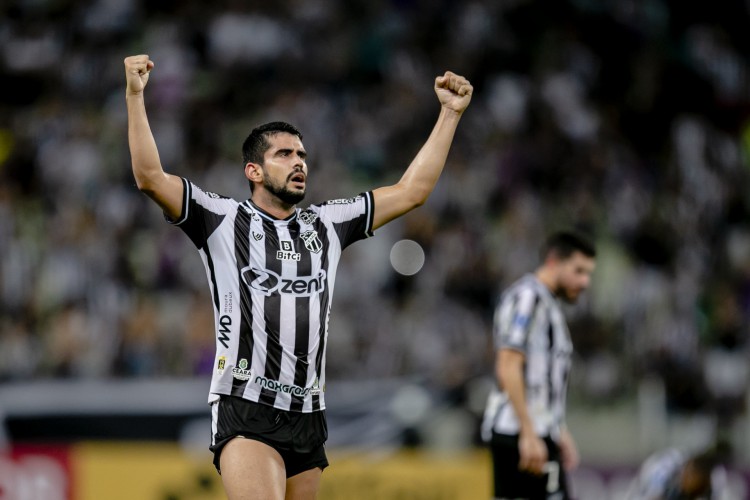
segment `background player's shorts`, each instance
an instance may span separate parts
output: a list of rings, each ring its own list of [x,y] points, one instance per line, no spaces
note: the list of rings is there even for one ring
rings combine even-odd
[[[220,400],[212,404],[212,444],[209,448],[214,454],[213,464],[220,473],[220,457],[222,449],[232,438],[239,437],[260,441],[274,448],[283,457],[288,478],[305,471],[319,467],[323,469],[328,466],[324,445],[327,438],[327,425],[325,411],[307,413],[283,411],[270,406],[245,400],[235,396],[221,396]]]
[[[548,461],[545,475],[536,475],[519,470],[520,455],[518,448],[518,436],[493,433],[492,440],[490,444],[493,464],[494,494],[495,499],[563,500],[569,500],[566,476],[561,464],[559,446],[551,438],[543,438],[548,450]]]

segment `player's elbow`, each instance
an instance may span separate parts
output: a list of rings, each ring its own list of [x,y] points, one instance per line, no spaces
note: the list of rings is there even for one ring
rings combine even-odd
[[[156,192],[156,185],[153,181],[146,177],[139,176],[135,176],[136,187],[143,193],[149,196]]]
[[[134,168],[134,178],[138,189],[145,194],[151,196],[159,191],[164,182],[165,178],[163,172],[151,173],[142,171]]]
[[[423,196],[425,197],[420,197],[412,199],[410,202],[410,210],[412,210],[421,206],[424,205],[427,200],[428,196]]]
[[[417,208],[425,204],[432,190],[425,186],[412,185],[405,189],[406,195],[404,198],[409,210]]]

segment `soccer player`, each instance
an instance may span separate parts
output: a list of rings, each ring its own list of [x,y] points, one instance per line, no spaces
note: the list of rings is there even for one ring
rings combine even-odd
[[[560,300],[573,304],[588,286],[595,266],[595,248],[591,243],[575,233],[561,232],[550,236],[542,250],[542,263],[534,272],[524,276],[504,291],[495,312],[493,336],[496,348],[495,372],[497,387],[489,396],[482,424],[482,438],[490,444],[494,478],[494,498],[499,499],[569,499],[566,472],[578,466],[578,452],[573,439],[565,424],[566,389],[573,348]]]
[[[431,193],[443,169],[459,120],[470,102],[473,88],[467,79],[448,71],[435,79],[434,86],[441,108],[432,133],[397,183],[348,198],[332,200],[302,209],[295,206],[303,200],[308,180],[307,154],[299,131],[288,123],[274,122],[254,128],[242,146],[244,173],[250,184],[251,198],[240,202],[203,190],[184,178],[164,172],[146,114],[143,94],[154,64],[146,54],[125,58],[128,133],[133,172],[138,188],[160,206],[169,222],[181,228],[196,246],[205,265],[215,315],[216,357],[209,396],[212,407],[212,452],[229,499],[315,499],[323,469],[328,465],[324,445],[328,433],[325,417],[325,351],[331,301],[340,254],[348,245],[372,235],[377,228],[423,204]]]
[[[729,499],[737,497],[728,488],[727,472],[715,450],[708,450],[690,455],[673,448],[654,453],[643,463],[625,498],[629,500],[716,500]]]

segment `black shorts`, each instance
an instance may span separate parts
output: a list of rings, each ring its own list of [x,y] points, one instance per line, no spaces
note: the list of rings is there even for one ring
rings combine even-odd
[[[327,438],[327,425],[325,411],[306,413],[283,411],[267,405],[253,402],[235,396],[221,396],[220,400],[212,405],[212,444],[209,448],[214,454],[213,463],[220,474],[220,457],[222,449],[232,438],[239,437],[260,441],[270,446],[280,453],[285,464],[287,478],[318,467],[322,469],[328,466],[324,444]]]
[[[542,475],[535,475],[518,469],[520,458],[517,435],[504,435],[493,433],[492,440],[490,445],[493,465],[494,497],[499,499],[558,500],[568,500],[570,497],[568,492],[566,475],[561,463],[559,446],[550,438],[543,438],[548,450],[547,472]]]

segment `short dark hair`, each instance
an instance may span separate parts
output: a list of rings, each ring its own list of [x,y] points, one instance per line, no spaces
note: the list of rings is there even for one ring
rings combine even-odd
[[[301,141],[302,135],[298,129],[289,123],[278,121],[264,124],[253,129],[243,143],[242,150],[243,166],[250,162],[255,163],[262,164],[265,152],[271,147],[267,137],[280,133],[287,133],[298,136]]]
[[[576,251],[580,252],[586,256],[592,258],[596,257],[596,250],[594,244],[588,239],[580,234],[568,231],[562,231],[552,234],[546,241],[541,252],[541,258],[543,261],[552,254],[563,260],[568,258]]]

